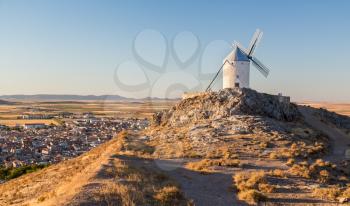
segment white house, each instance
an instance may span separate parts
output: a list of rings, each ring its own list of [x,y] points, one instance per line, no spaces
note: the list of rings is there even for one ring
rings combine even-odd
[[[43,123],[26,123],[28,124],[24,124],[23,127],[26,129],[39,129],[44,128],[47,126]]]

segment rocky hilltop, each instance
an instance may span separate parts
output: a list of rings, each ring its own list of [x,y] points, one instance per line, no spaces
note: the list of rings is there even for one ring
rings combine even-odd
[[[348,126],[349,118],[324,110],[296,105],[279,96],[260,93],[251,89],[243,89],[235,88],[203,93],[194,96],[190,95],[168,110],[154,114],[152,127],[145,133],[154,149],[152,155],[158,158],[182,158],[186,169],[217,174],[232,174],[236,192],[236,198],[250,204],[256,204],[260,201],[267,201],[269,205],[309,205],[306,199],[321,205],[330,205],[350,201],[350,164],[345,153],[350,140],[346,130],[339,130]],[[221,182],[209,191],[200,188],[188,189],[186,182],[182,183],[185,187],[185,194],[192,194],[194,190],[200,190],[200,194],[211,195],[217,193],[223,196],[227,181],[219,180],[213,176],[206,181]],[[211,200],[198,198],[199,194],[192,196],[196,203],[204,204]],[[228,202],[217,202],[213,196],[211,205],[228,205]],[[253,186],[250,183],[257,180],[261,181]],[[230,204],[238,205],[232,199]]]
[[[218,92],[207,92],[191,98],[185,99],[180,102],[167,111],[159,112],[154,115],[153,121],[155,125],[163,125],[167,124],[174,125],[181,125],[201,119],[218,119],[228,117],[235,115],[256,115],[269,117],[281,121],[295,121],[300,119],[301,115],[296,105],[292,103],[281,101],[279,96],[260,93],[254,90],[245,88],[242,89],[238,88],[232,89],[225,89]]]

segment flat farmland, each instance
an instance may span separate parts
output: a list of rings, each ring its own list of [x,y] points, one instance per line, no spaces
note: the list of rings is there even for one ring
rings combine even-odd
[[[82,115],[89,112],[94,114],[97,117],[133,118],[150,118],[153,114],[155,112],[167,109],[174,105],[177,101],[145,101],[141,102],[101,101],[56,101],[54,102],[18,102],[13,105],[0,105],[0,125],[14,126],[29,123],[35,123],[56,124],[59,122],[54,119],[19,119],[23,115],[55,115],[64,112],[74,113],[76,115]]]
[[[97,116],[116,117],[131,117],[144,118],[151,117],[154,112],[160,111],[168,108],[175,104],[175,101],[164,101],[142,102],[124,102],[107,101],[99,102],[47,102],[37,103],[32,106],[39,108],[48,112],[56,113],[63,112],[69,112],[77,114],[81,114],[89,112],[93,113]]]
[[[51,125],[52,124],[56,125],[59,123],[53,119],[47,119],[49,120],[41,119],[37,119],[39,120],[34,119],[28,120],[18,119],[14,119],[12,120],[0,120],[0,125],[5,125],[11,127],[18,126],[26,124],[35,123],[42,123],[47,125]]]
[[[319,102],[303,102],[298,104],[305,105],[306,105],[317,108],[324,108],[330,111],[336,112],[336,113],[344,115],[350,116],[350,103],[337,103]]]

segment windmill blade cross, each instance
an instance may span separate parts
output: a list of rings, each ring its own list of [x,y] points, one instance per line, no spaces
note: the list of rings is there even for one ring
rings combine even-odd
[[[226,59],[224,63],[223,63],[218,71],[208,86],[205,91],[207,92],[211,90],[211,87],[212,85],[215,81],[222,70],[224,65],[227,63],[229,63]]]
[[[252,56],[256,48],[262,37],[263,33],[264,32],[261,32],[258,28],[253,36],[252,41],[251,39],[250,46],[248,48],[248,56]]]
[[[247,51],[239,42],[235,41],[234,42],[233,44],[240,49],[248,56],[248,52]]]
[[[270,70],[264,65],[256,58],[255,57],[251,57],[251,60],[254,66],[266,77],[269,75]]]

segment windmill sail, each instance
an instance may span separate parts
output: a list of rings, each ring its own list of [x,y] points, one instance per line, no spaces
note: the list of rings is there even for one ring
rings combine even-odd
[[[247,51],[248,56],[251,56],[254,52],[256,48],[262,37],[263,33],[264,32],[262,32],[258,29],[257,29],[254,35],[253,36],[253,37],[248,48],[248,53]]]
[[[241,52],[242,50],[245,54],[246,55],[248,56],[248,52],[247,51],[239,42],[235,41],[234,40],[233,46],[234,44],[233,48],[236,49],[237,46],[240,50],[241,48]]]
[[[214,82],[222,70],[224,65],[229,62],[227,61],[229,60],[225,60],[224,62],[214,77],[206,89],[206,93],[207,92],[211,90],[211,87]]]
[[[267,77],[269,73],[269,69],[264,65],[256,58],[255,57],[251,57],[251,60],[254,66],[266,77]]]

